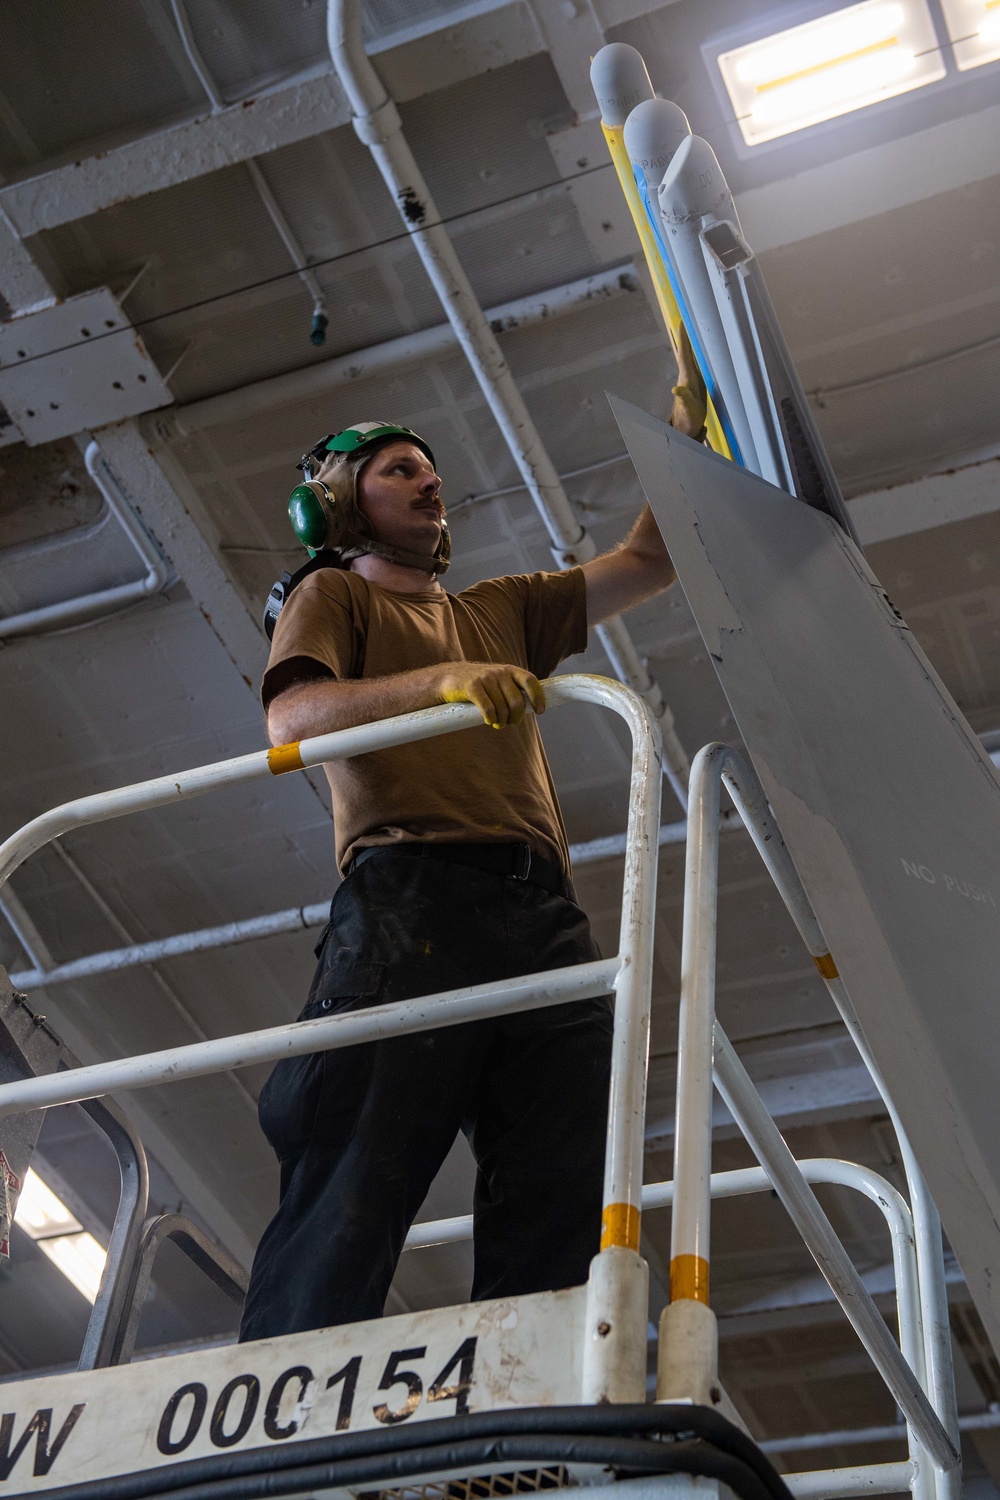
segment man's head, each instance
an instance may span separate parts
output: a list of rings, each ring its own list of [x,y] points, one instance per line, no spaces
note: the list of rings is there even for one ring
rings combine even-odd
[[[440,498],[441,481],[428,454],[410,440],[390,439],[380,443],[354,467],[354,499],[375,540],[387,546],[434,559],[441,544],[444,508]],[[327,483],[336,473],[340,455],[331,455],[316,476]]]
[[[288,508],[298,538],[312,551],[334,551],[344,566],[368,553],[433,573],[445,572],[450,555],[450,539],[440,497],[441,482],[436,473],[432,451],[420,436],[395,424],[365,422],[321,442],[304,458],[302,466],[320,461],[318,473],[294,491]]]

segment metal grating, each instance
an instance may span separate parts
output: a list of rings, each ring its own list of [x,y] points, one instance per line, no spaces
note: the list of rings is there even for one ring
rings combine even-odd
[[[495,1474],[483,1474],[461,1479],[441,1480],[422,1485],[405,1486],[399,1488],[358,1492],[358,1500],[496,1500],[501,1497],[574,1487],[576,1483],[565,1466],[557,1465],[544,1468]]]

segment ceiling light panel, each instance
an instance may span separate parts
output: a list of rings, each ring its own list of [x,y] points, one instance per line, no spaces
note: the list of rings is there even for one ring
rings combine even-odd
[[[942,6],[958,69],[962,71],[982,65],[1000,58],[1000,0],[941,0]]]
[[[47,1257],[91,1304],[95,1303],[106,1260],[106,1252],[34,1170],[29,1167],[18,1199],[14,1221],[33,1240]]]
[[[746,144],[756,145],[936,81],[945,75],[945,68],[926,0],[868,0],[720,54],[717,61]]]

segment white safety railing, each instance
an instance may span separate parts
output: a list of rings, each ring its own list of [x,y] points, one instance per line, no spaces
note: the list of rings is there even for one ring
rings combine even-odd
[[[889,1096],[868,1049],[845,986],[759,782],[745,761],[727,745],[706,746],[694,760],[690,779],[681,983],[671,1265],[672,1318],[677,1301],[707,1305],[711,1191],[711,1113],[713,1081],[904,1415],[910,1450],[909,1465],[818,1472],[800,1492],[833,1496],[905,1488],[921,1499],[957,1500],[961,1493],[959,1436],[950,1349],[940,1222]],[[896,1344],[856,1270],[716,1018],[714,1005],[721,786],[723,781],[883,1097],[898,1136],[909,1191],[917,1272],[915,1307],[908,1288],[899,1284],[902,1349]]]
[[[603,678],[572,674],[543,684],[550,708],[572,701],[592,703],[618,713],[629,727],[632,741],[630,796],[619,952],[612,958],[388,1004],[351,1014],[284,1025],[21,1080],[0,1087],[0,1116],[79,1101],[125,1089],[136,1089],[313,1052],[612,993],[615,1005],[601,1240],[603,1270],[591,1278],[593,1314],[603,1327],[607,1309],[637,1304],[642,1173],[662,761],[661,730],[648,706],[627,687]],[[476,726],[482,717],[473,705],[453,704],[379,721],[68,802],[34,819],[0,846],[0,887],[33,852],[69,830],[259,779]],[[588,1340],[583,1389],[590,1399],[631,1399],[643,1376],[630,1368],[621,1343],[636,1343],[627,1319],[615,1316],[613,1337]],[[644,1327],[644,1282],[640,1323]]]
[[[904,1415],[909,1461],[786,1476],[800,1499],[908,1490],[919,1500],[960,1500],[960,1464],[940,1225],[936,1210],[866,1045],[847,992],[757,778],[736,752],[722,744],[706,746],[693,763],[690,785],[679,1029],[674,1181],[641,1187],[662,755],[659,727],[648,708],[629,688],[602,678],[574,674],[544,684],[549,705],[585,701],[619,713],[632,736],[631,782],[619,949],[613,958],[388,1004],[327,1019],[299,1022],[18,1081],[0,1087],[0,1116],[283,1058],[611,993],[616,998],[600,1250],[588,1291],[587,1318],[603,1335],[585,1340],[583,1401],[642,1399],[645,1359],[635,1360],[636,1330],[646,1328],[645,1281],[638,1252],[642,1210],[672,1206],[671,1300],[661,1319],[657,1399],[719,1404],[716,1323],[709,1307],[710,1213],[712,1198],[775,1189]],[[869,1169],[829,1159],[796,1163],[715,1016],[714,1001],[721,787],[724,782],[881,1092],[898,1134],[911,1203]],[[471,727],[481,719],[472,705],[447,705],[330,734],[67,803],[33,820],[0,847],[0,886],[31,853],[71,829],[261,778]],[[892,1240],[899,1334],[897,1345],[809,1185],[822,1182],[850,1187],[867,1195],[886,1217]],[[711,1174],[712,1088],[717,1087],[761,1165],[757,1169]],[[469,1237],[471,1215],[412,1228],[405,1244],[411,1250]]]

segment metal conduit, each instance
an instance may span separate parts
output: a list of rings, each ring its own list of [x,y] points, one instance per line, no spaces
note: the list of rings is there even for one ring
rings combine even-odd
[[[455,351],[458,342],[452,324],[445,322],[342,354],[186,404],[155,417],[161,429],[183,436],[227,422],[242,420],[285,405],[296,404],[363,380],[392,373]],[[485,310],[484,316],[496,334],[548,323],[588,305],[624,295],[640,294],[642,285],[631,261]]]
[[[458,258],[444,224],[403,133],[399,113],[365,52],[361,27],[361,0],[328,0],[328,41],[334,68],[352,108],[356,135],[367,145],[400,212],[401,217],[548,532],[553,555],[560,568],[571,568],[596,556],[595,543],[574,514],[557,473]],[[616,616],[596,628],[615,674],[643,697],[660,724],[664,743],[664,771],[682,807],[687,806],[686,787],[689,763],[658,684],[651,678],[623,621]]]
[[[22,935],[23,910],[9,887],[0,896],[0,908],[35,968],[10,973],[11,984],[24,992],[70,982],[196,952],[230,946],[279,934],[322,927],[329,917],[329,901],[282,910],[213,927],[174,934],[166,938],[98,952],[47,968],[39,966],[31,945]],[[627,836],[623,833],[569,846],[573,868],[624,855]],[[680,821],[659,826],[658,846],[685,843],[687,823]],[[744,827],[735,814],[722,813],[720,830],[737,830]]]
[[[16,615],[0,618],[0,638],[8,638],[67,628],[117,611],[162,591],[171,580],[171,569],[135,516],[120,480],[108,464],[97,442],[92,439],[86,445],[84,456],[87,470],[103,497],[107,506],[134,549],[146,572],[140,579],[47,605]]]

